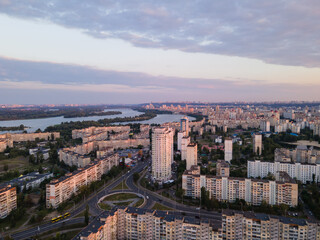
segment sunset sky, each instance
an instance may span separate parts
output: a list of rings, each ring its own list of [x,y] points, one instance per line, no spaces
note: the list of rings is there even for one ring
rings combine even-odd
[[[168,0],[92,0],[88,1],[62,0],[53,1],[49,0],[0,0],[0,104],[87,103],[91,104],[100,103],[112,104],[125,103],[141,103],[155,101],[253,101],[296,100],[320,101],[320,0],[270,0],[266,1],[248,0],[196,0],[192,1]]]

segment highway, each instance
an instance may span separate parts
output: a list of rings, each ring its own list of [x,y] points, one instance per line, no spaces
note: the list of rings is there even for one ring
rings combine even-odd
[[[200,210],[195,207],[184,205],[162,196],[154,192],[135,184],[133,180],[133,174],[137,172],[140,173],[147,167],[150,162],[150,158],[148,161],[140,162],[131,170],[124,174],[98,192],[93,193],[83,202],[70,212],[71,216],[67,219],[63,221],[54,223],[48,223],[26,230],[22,231],[18,233],[12,234],[12,239],[24,239],[29,238],[36,235],[39,235],[47,231],[58,228],[62,226],[83,222],[85,218],[73,218],[85,210],[85,209],[88,204],[90,213],[93,216],[98,216],[102,211],[97,204],[99,199],[108,194],[118,192],[130,192],[139,193],[145,196],[148,196],[148,198],[143,208],[148,209],[152,208],[156,202],[173,209],[177,212],[191,216],[195,216],[204,217],[208,218],[213,221],[221,221],[221,213],[210,211]],[[111,190],[119,184],[124,180],[129,189],[119,190]]]

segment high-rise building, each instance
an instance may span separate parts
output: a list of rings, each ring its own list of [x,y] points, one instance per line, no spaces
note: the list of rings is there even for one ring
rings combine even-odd
[[[12,187],[11,185],[7,185],[5,186],[0,186],[0,219],[7,217],[10,213],[13,210],[17,208],[17,202],[16,187]]]
[[[253,150],[255,154],[260,155],[262,154],[262,135],[260,134],[254,134],[253,137]]]
[[[186,160],[187,156],[187,147],[190,143],[190,141],[191,141],[189,136],[184,136],[183,138],[182,136],[181,145],[181,160]]]
[[[225,138],[224,145],[224,160],[228,162],[230,162],[232,159],[232,153],[233,147],[233,143],[231,138]]]
[[[187,149],[186,164],[186,169],[189,170],[193,165],[197,165],[197,144],[195,143],[191,143],[187,145]]]
[[[177,150],[181,151],[182,145],[182,138],[183,138],[185,133],[183,132],[178,132],[177,137]]]
[[[155,181],[163,182],[167,181],[171,179],[171,166],[173,162],[173,142],[174,130],[170,128],[159,127],[154,129],[152,133],[152,175]]]
[[[184,116],[180,121],[180,131],[183,132],[184,132],[184,136],[189,136],[189,120],[187,116]]]

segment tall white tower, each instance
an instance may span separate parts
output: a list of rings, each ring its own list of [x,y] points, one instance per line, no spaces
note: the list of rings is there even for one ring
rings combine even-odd
[[[224,156],[224,160],[228,162],[230,162],[232,159],[232,154],[233,146],[232,139],[230,138],[225,138],[224,145],[224,152],[225,150]]]
[[[170,128],[163,128],[159,127],[154,129],[152,133],[152,175],[155,180],[160,182],[164,182],[171,179],[171,166],[173,162],[173,141],[174,131]]]

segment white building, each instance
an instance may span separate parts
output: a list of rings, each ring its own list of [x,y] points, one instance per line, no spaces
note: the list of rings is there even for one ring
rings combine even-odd
[[[260,122],[260,129],[264,132],[270,132],[270,121],[268,121],[264,120]]]
[[[186,165],[186,169],[188,170],[190,169],[192,165],[197,165],[197,144],[195,143],[191,143],[187,146],[187,150]]]
[[[262,135],[260,134],[254,134],[253,137],[253,150],[255,154],[261,155],[262,153]]]
[[[177,150],[181,151],[182,141],[183,136],[184,138],[184,132],[178,132],[177,137]]]
[[[224,160],[228,162],[230,162],[232,159],[232,152],[233,146],[232,139],[228,138],[226,138],[224,142]]]
[[[320,183],[320,164],[308,164],[294,163],[272,162],[262,162],[257,160],[255,161],[248,161],[247,166],[247,174],[248,178],[256,178],[260,177],[262,178],[266,177],[270,173],[274,175],[279,171],[286,172],[291,178],[296,179],[304,183],[315,181]]]
[[[173,142],[174,130],[170,128],[164,128],[160,127],[154,129],[152,133],[152,174],[153,178],[157,181],[163,182],[167,181],[171,179],[171,166],[173,162]]]
[[[190,141],[190,137],[185,136],[185,137],[182,138],[181,145],[181,160],[186,160],[187,156],[187,146],[189,145]]]

